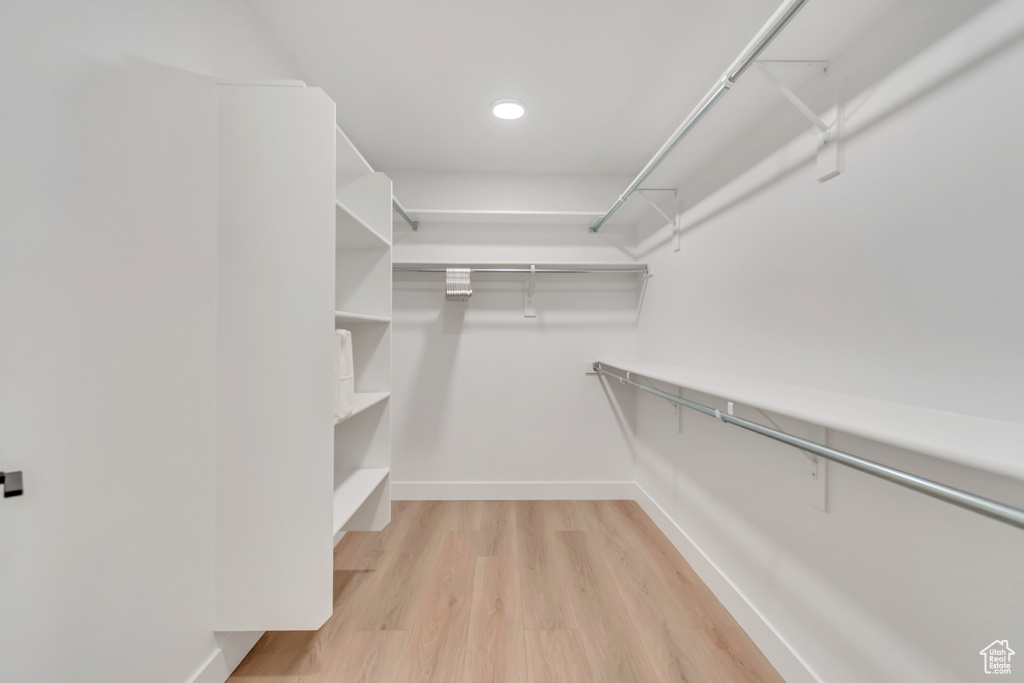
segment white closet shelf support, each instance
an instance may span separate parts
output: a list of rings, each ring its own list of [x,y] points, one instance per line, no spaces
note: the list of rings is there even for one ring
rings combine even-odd
[[[337,425],[351,419],[362,412],[379,403],[389,398],[391,392],[356,392],[354,395],[354,402],[355,406],[353,412],[344,418],[336,419],[334,424]]]
[[[758,61],[757,66],[759,71],[795,109],[819,130],[817,159],[818,181],[824,182],[839,175],[841,171],[841,159],[838,151],[841,126],[842,107],[836,102],[836,122],[830,125],[826,123],[795,93],[787,86],[768,68],[768,64],[777,64],[782,62]],[[805,62],[784,62],[791,64],[793,63],[821,69],[824,78],[829,74],[829,62],[807,61]]]
[[[335,476],[333,502],[333,526],[335,535],[344,528],[377,487],[383,482],[390,472],[390,468],[369,468],[367,469],[335,469]]]

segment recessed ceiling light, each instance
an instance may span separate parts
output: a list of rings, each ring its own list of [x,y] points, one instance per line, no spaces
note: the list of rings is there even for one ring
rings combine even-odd
[[[512,99],[503,99],[495,102],[492,106],[492,111],[495,116],[501,119],[510,120],[521,118],[525,112],[525,106],[519,101]]]

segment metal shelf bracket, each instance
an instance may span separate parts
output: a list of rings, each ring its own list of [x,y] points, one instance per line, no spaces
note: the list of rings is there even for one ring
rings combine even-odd
[[[820,70],[823,78],[827,78],[830,70],[829,62],[810,60],[757,60],[756,65],[758,70],[794,108],[819,130],[817,161],[818,182],[824,182],[839,175],[841,171],[841,162],[839,152],[839,137],[841,109],[837,101],[837,121],[829,126],[797,95],[772,72],[768,65],[776,64],[801,65]]]
[[[673,228],[673,234],[675,241],[674,252],[679,252],[681,247],[681,214],[678,204],[678,196],[677,189],[673,188],[638,188],[637,192],[652,206],[657,213],[661,215],[666,222],[672,224]],[[670,217],[646,194],[649,192],[672,192],[673,198],[676,200],[675,205],[674,216]]]

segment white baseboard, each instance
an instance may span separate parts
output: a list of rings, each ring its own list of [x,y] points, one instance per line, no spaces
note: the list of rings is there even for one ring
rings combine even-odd
[[[217,651],[213,653],[207,662],[191,680],[190,683],[224,683],[262,636],[265,632],[259,631],[255,632],[240,631],[236,632],[219,632],[216,636],[219,647]]]
[[[218,632],[216,636],[219,647],[188,683],[225,683],[229,677],[255,645],[265,632],[261,631],[253,632]],[[340,530],[334,538],[335,547],[346,532]]]
[[[392,500],[635,500],[636,486],[634,482],[611,482],[391,482]]]
[[[634,499],[665,535],[735,619],[787,683],[821,683],[819,679],[802,659],[731,580],[671,518],[665,510],[647,494],[639,484],[634,484]]]

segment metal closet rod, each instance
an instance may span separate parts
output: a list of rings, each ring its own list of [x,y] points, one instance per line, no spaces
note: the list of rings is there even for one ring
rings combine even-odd
[[[509,273],[564,274],[587,273],[648,273],[648,266],[642,266],[594,268],[543,268],[515,267],[482,267],[465,269],[472,273]],[[393,272],[412,272],[443,273],[447,272],[447,267],[439,266],[393,266]]]
[[[392,203],[393,209],[409,224],[413,231],[418,231],[419,223],[418,221],[414,221],[410,218],[397,200],[393,196]]]
[[[664,160],[668,155],[693,129],[787,25],[805,4],[809,0],[786,0],[776,11],[701,101],[639,173],[604,216],[596,224],[589,228],[590,232],[596,233]]]
[[[851,454],[737,417],[634,381],[632,377],[643,377],[627,371],[624,376],[611,371],[599,362],[595,362],[592,367],[596,373],[610,376],[659,397],[717,419],[740,427],[871,475],[1019,528],[1024,529],[1024,510],[1001,503]]]

